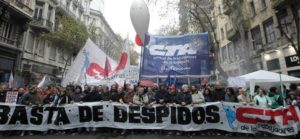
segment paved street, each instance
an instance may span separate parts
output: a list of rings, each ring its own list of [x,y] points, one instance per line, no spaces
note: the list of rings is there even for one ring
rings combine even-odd
[[[25,136],[23,137],[16,136],[4,137],[0,137],[2,139],[47,139],[113,139],[111,138],[116,139],[190,139],[194,138],[209,139],[245,139],[243,138],[250,139],[261,139],[259,138],[268,139],[283,139],[294,138],[292,137],[281,137],[277,136],[265,137],[262,136],[258,137],[251,137],[241,136],[237,137],[211,136],[192,136],[192,137],[184,135],[176,136],[178,135],[162,135],[148,134],[144,134],[134,135],[130,134],[125,136],[122,136],[118,134],[90,134],[86,135],[49,135],[45,136],[41,135]]]

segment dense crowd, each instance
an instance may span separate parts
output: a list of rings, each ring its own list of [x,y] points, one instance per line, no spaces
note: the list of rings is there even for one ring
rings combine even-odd
[[[18,91],[18,95],[17,104],[20,104],[32,106],[36,105],[39,106],[45,105],[56,106],[67,104],[78,103],[91,102],[106,101],[129,104],[136,105],[146,105],[175,103],[183,106],[188,105],[199,104],[207,102],[228,102],[239,103],[243,105],[250,105],[265,108],[271,108],[275,109],[285,105],[291,105],[300,106],[300,86],[295,84],[290,84],[289,89],[284,86],[284,93],[279,93],[279,87],[272,87],[268,89],[257,86],[255,88],[255,93],[251,96],[248,89],[242,88],[238,88],[224,87],[219,81],[214,86],[206,85],[183,85],[179,88],[174,87],[176,86],[167,87],[163,84],[158,85],[160,86],[147,87],[139,85],[133,86],[129,84],[120,85],[116,84],[109,86],[102,85],[96,86],[90,86],[86,85],[82,88],[81,86],[71,84],[66,87],[64,87],[57,85],[48,86],[42,89],[34,86],[30,87],[15,88],[11,89],[4,86],[0,87],[0,102],[5,102],[6,92],[11,90]],[[81,128],[71,130],[63,131],[63,133],[68,132],[68,133],[87,132],[97,131],[99,129],[93,128]],[[126,133],[126,130],[111,129],[108,131]],[[47,131],[42,134],[48,134],[53,133],[53,131]],[[22,136],[27,132],[23,131],[19,133]],[[214,134],[215,132],[210,131],[205,133],[210,134]],[[220,131],[216,133],[224,133]],[[26,134],[32,134],[31,132]]]

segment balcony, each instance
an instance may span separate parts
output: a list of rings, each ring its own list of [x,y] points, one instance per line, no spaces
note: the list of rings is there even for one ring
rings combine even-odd
[[[237,29],[231,28],[229,28],[226,32],[228,41],[229,40],[233,40],[238,34],[239,33],[235,30]]]
[[[275,8],[280,7],[286,4],[288,2],[285,0],[272,0],[272,7]]]
[[[27,2],[26,4],[24,0],[14,0],[10,1],[11,3],[20,9],[20,11],[24,13],[30,17],[32,17],[34,12],[33,7],[29,7],[31,6],[30,4],[32,3],[27,4]]]
[[[232,11],[228,4],[224,3],[223,2],[222,7],[223,12],[225,15],[229,15]]]
[[[50,21],[45,19],[39,18],[35,18],[30,22],[31,26],[32,26],[36,28],[45,29],[43,30],[48,30],[48,31],[52,29],[53,27],[53,23]]]

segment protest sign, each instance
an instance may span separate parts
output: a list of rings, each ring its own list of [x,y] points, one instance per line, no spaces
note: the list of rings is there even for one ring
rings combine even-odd
[[[292,106],[280,109],[267,109],[256,107],[245,106],[237,103],[217,102],[191,106],[191,105],[184,106],[171,104],[169,105],[154,105],[150,106],[130,105],[117,103],[103,102],[93,102],[91,103],[79,103],[64,105],[57,107],[44,106],[42,107],[34,106],[30,107],[28,106],[0,103],[0,131],[13,130],[32,130],[45,131],[51,129],[58,130],[62,130],[83,127],[104,127],[126,129],[154,129],[167,130],[190,131],[200,131],[210,129],[214,129],[223,130],[228,132],[251,133],[255,133],[259,131],[264,131],[275,135],[288,136],[297,134],[299,130],[299,108]]]
[[[9,103],[16,104],[18,96],[18,92],[16,91],[7,91],[6,96],[5,103]]]
[[[208,33],[201,33],[197,34],[190,34],[179,36],[158,36],[146,34],[145,45],[142,57],[141,78],[166,78],[169,74],[174,75],[178,78],[197,78],[206,77],[210,76],[210,61],[209,52]]]

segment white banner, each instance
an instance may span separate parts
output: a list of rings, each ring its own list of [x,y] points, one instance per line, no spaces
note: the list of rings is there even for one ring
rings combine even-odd
[[[263,131],[282,136],[296,135],[299,129],[299,112],[298,108],[291,106],[283,109],[265,109],[254,107],[243,106],[236,103],[225,103],[217,102],[191,106],[167,105],[140,106],[106,102],[95,102],[93,103],[71,104],[58,107],[52,107],[48,106],[40,107],[35,106],[31,107],[20,105],[8,104],[0,103],[0,131],[11,130],[32,130],[45,131],[51,129],[60,130],[81,127],[106,127],[126,129],[151,129],[168,130],[191,131],[198,131],[210,129],[217,129],[230,132],[251,133],[255,133],[258,131]]]
[[[231,87],[238,87],[236,88],[241,87],[245,88],[246,86],[246,80],[244,78],[238,77],[229,77],[228,80],[228,86]]]
[[[88,39],[84,47],[80,50],[71,66],[62,82],[62,86],[66,86],[70,83],[80,84],[99,85],[107,82],[108,78],[121,71],[125,68],[127,64],[128,56],[127,52],[123,52],[122,54],[119,62],[117,62],[108,56],[93,42],[89,39]]]
[[[16,104],[18,97],[18,91],[8,91],[6,94],[6,96],[5,103],[9,103]]]

